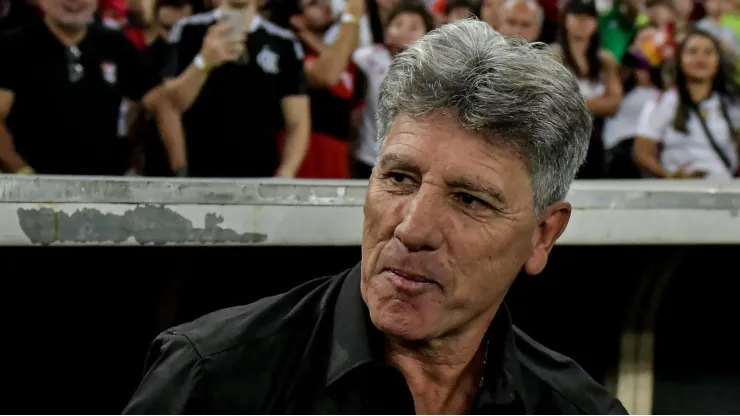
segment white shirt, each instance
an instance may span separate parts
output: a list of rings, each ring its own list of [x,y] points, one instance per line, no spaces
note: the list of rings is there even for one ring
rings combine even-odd
[[[368,165],[374,165],[378,157],[376,117],[379,91],[381,84],[391,65],[392,57],[384,45],[372,45],[358,48],[353,55],[353,62],[365,73],[367,80],[367,90],[362,123],[359,134],[359,140],[355,155],[358,160]]]
[[[731,137],[730,129],[722,114],[719,97],[716,93],[699,104],[700,112],[704,113],[707,126],[717,144],[733,165],[730,171],[713,148],[703,129],[696,113],[691,111],[687,123],[687,133],[678,132],[672,127],[679,101],[678,92],[674,89],[666,92],[657,100],[648,101],[642,112],[637,130],[637,136],[658,141],[663,145],[660,155],[661,163],[667,170],[674,171],[685,165],[687,170],[703,170],[707,172],[707,179],[720,180],[731,180],[738,166],[738,147]],[[740,107],[727,102],[726,106],[733,129],[740,127]]]
[[[642,87],[638,86],[627,93],[624,97],[616,114],[605,122],[602,134],[605,149],[611,149],[625,139],[635,137],[637,132],[638,124],[642,110],[646,102],[655,101],[659,96],[660,90],[653,87]]]
[[[597,81],[593,81],[588,79],[581,78],[577,78],[577,83],[579,87],[579,90],[584,99],[587,100],[603,95],[605,91],[605,86],[602,80]]]

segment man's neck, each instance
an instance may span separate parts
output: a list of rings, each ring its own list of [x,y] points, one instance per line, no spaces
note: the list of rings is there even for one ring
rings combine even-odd
[[[64,28],[50,20],[47,16],[44,20],[51,33],[65,46],[69,47],[78,45],[85,37],[87,30],[87,26],[78,29]]]
[[[459,335],[441,340],[435,340],[422,345],[412,344],[390,338],[386,342],[386,360],[404,375],[413,397],[417,414],[461,414],[469,410],[478,391],[485,369],[487,342],[484,338],[492,317],[486,319],[481,316],[478,322],[473,322],[466,332]]]

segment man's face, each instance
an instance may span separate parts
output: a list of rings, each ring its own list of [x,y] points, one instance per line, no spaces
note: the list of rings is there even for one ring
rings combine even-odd
[[[98,0],[42,0],[42,7],[46,16],[62,28],[70,30],[79,30],[85,27],[91,22],[98,5]]]
[[[302,15],[308,28],[314,31],[322,31],[328,28],[332,23],[333,19],[331,5],[329,0],[301,0]]]
[[[157,12],[157,22],[159,26],[165,34],[168,34],[174,25],[181,19],[188,16],[193,12],[189,5],[187,5],[181,8],[169,6],[160,7]]]
[[[429,340],[456,334],[477,322],[485,322],[493,316],[505,293],[524,264],[528,273],[539,273],[545,265],[547,254],[543,256],[541,227],[534,218],[533,194],[530,175],[522,161],[514,153],[494,147],[482,135],[462,129],[450,116],[439,112],[415,119],[402,115],[397,117],[384,142],[379,161],[370,179],[364,209],[365,216],[362,245],[362,293],[374,324],[386,334],[406,340]]]
[[[411,44],[423,36],[426,32],[426,28],[422,16],[416,13],[405,12],[397,15],[389,23],[386,33],[386,44],[392,53],[397,53],[406,49]]]
[[[657,26],[662,27],[666,25],[675,20],[675,14],[672,8],[665,4],[657,4],[647,9],[646,13],[651,22],[655,23]]]
[[[500,29],[501,33],[508,36],[520,36],[528,42],[534,42],[539,38],[541,30],[541,26],[536,9],[523,2],[518,2],[506,7],[502,11]]]
[[[480,16],[481,20],[487,23],[497,30],[500,24],[500,11],[502,0],[482,0],[481,5]]]

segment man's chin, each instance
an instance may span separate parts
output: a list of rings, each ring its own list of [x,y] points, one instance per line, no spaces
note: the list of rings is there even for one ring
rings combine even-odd
[[[370,316],[371,320],[377,329],[389,336],[407,341],[419,341],[427,338],[428,331],[425,324],[424,320],[417,309],[409,303],[394,299],[383,301],[375,308],[370,308]]]
[[[81,17],[83,18],[76,18],[60,19],[55,22],[57,26],[65,32],[70,33],[74,33],[80,31],[84,29],[92,22],[92,18]]]

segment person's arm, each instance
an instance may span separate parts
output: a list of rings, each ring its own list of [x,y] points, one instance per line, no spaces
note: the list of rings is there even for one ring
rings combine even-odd
[[[342,18],[342,24],[337,37],[331,45],[315,59],[304,63],[307,80],[309,85],[320,88],[331,88],[337,83],[346,69],[353,52],[359,44],[359,19],[364,13],[365,0],[348,0],[345,6],[345,12]]]
[[[286,128],[285,145],[282,153],[280,165],[276,173],[277,177],[294,178],[306,154],[308,149],[310,134],[310,105],[308,96],[304,95],[287,96],[281,100],[281,106]]]
[[[588,108],[594,115],[602,117],[609,117],[615,114],[619,108],[623,95],[623,90],[619,72],[619,64],[611,53],[607,51],[601,51],[600,56],[605,87],[604,93],[600,96],[589,99],[586,103]]]
[[[34,173],[32,168],[28,164],[18,153],[15,148],[13,138],[9,130],[5,125],[5,121],[11,110],[14,100],[14,93],[6,89],[0,88],[0,163],[5,171],[13,173],[29,174]]]
[[[187,111],[195,101],[206,82],[210,71],[229,61],[235,61],[244,52],[245,40],[243,36],[229,38],[225,36],[230,27],[222,23],[210,27],[203,41],[201,50],[182,72],[177,77],[170,80],[166,83],[166,88],[176,109],[181,112]],[[173,34],[180,33],[173,29]],[[179,60],[183,56],[178,56]]]
[[[193,347],[185,335],[177,334],[168,331],[158,336],[152,344],[147,357],[145,374],[140,384],[122,413],[126,415],[153,414],[208,414],[207,409],[199,409],[197,404],[202,394],[203,363],[198,353]]]
[[[284,148],[281,157],[280,165],[275,176],[290,178],[295,177],[308,149],[311,129],[310,116],[310,105],[307,93],[306,80],[303,68],[303,52],[299,43],[294,41],[290,52],[286,54],[286,64],[281,74],[280,86],[281,106],[286,131]]]
[[[329,48],[324,42],[322,38],[312,32],[305,30],[301,30],[296,33],[303,43],[319,54],[325,53]]]
[[[672,173],[663,167],[659,159],[659,152],[660,144],[664,136],[675,113],[675,101],[672,96],[668,96],[664,95],[656,101],[652,101],[646,102],[641,112],[638,123],[636,135],[633,148],[633,159],[636,165],[644,171],[655,177],[662,178],[672,177]]]
[[[637,136],[634,141],[633,152],[633,158],[636,165],[646,172],[655,177],[660,178],[667,178],[671,176],[671,172],[664,168],[660,162],[658,154],[660,142],[646,137]]]
[[[163,86],[159,86],[150,91],[143,97],[141,102],[144,107],[152,116],[156,122],[161,139],[167,153],[170,166],[173,172],[179,176],[184,176],[187,169],[186,147],[181,119],[181,114],[175,107]]]
[[[147,59],[139,53],[127,40],[122,39],[121,46],[121,86],[123,95],[133,101],[137,101],[155,120],[162,140],[170,161],[170,166],[174,172],[182,172],[187,168],[184,135],[179,112],[175,108],[163,85],[160,77]]]

